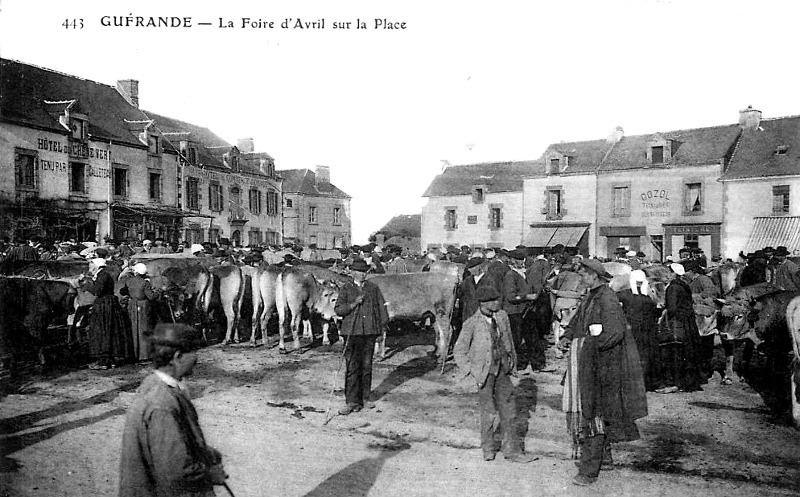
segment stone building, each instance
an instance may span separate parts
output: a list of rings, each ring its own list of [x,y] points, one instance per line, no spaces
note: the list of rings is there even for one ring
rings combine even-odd
[[[800,204],[795,197],[800,189],[800,116],[763,119],[760,111],[750,108],[740,111],[740,125],[743,131],[729,164],[721,178],[724,189],[723,256],[735,259],[740,252],[749,253],[768,246],[786,246],[794,258],[800,256]]]
[[[543,172],[543,165],[534,161],[515,162],[483,163],[453,166],[448,165],[443,172],[435,177],[422,196],[426,198],[421,214],[421,249],[428,251],[435,248],[443,249],[450,245],[460,246],[514,248],[523,241],[523,178]]]
[[[350,246],[352,234],[350,204],[351,197],[331,183],[330,168],[326,166],[317,166],[314,172],[308,169],[279,170],[278,173],[282,179],[283,208],[282,212],[284,241],[298,244],[308,247],[313,245],[321,249],[330,249]]]

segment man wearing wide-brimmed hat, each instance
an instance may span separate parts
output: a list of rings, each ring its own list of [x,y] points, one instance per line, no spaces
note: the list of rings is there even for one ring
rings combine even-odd
[[[127,414],[123,435],[120,469],[119,497],[160,496],[214,496],[213,485],[224,485],[227,477],[223,466],[221,453],[207,444],[194,406],[182,381],[185,376],[190,375],[197,361],[193,338],[195,334],[194,328],[186,324],[162,323],[155,327],[150,340],[155,371],[144,379]]]
[[[612,277],[597,259],[580,260],[579,273],[589,291],[569,323],[565,336],[570,342],[569,359],[564,384],[562,406],[567,415],[568,428],[573,436],[573,456],[580,450],[579,471],[572,483],[578,485],[590,485],[596,480],[601,469],[613,469],[611,443],[636,440],[640,436],[635,421],[647,415],[647,401],[642,371],[635,341],[627,324],[619,300],[608,284]]]
[[[800,268],[793,262],[786,257],[790,255],[788,249],[784,246],[778,246],[773,253],[773,258],[771,262],[774,276],[773,283],[784,290],[796,292],[800,290]]]

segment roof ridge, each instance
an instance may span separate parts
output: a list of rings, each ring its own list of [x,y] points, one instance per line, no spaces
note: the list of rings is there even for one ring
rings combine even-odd
[[[772,121],[781,119],[785,119],[800,118],[800,114],[796,114],[794,115],[780,116],[776,117],[764,118],[760,119],[760,121]]]
[[[115,86],[74,75],[53,69],[22,61],[13,59],[4,58],[0,57],[0,61],[6,61],[24,65],[42,70],[83,81],[95,84],[104,86],[115,89]]]

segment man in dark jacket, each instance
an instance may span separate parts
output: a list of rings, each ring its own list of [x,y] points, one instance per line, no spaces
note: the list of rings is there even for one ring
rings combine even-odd
[[[570,321],[565,338],[571,341],[569,362],[564,382],[563,407],[567,414],[568,427],[573,436],[573,442],[580,445],[579,473],[572,482],[578,485],[590,485],[595,481],[601,468],[614,469],[610,443],[636,440],[640,436],[635,421],[647,415],[647,402],[643,376],[634,338],[627,326],[621,305],[614,292],[607,284],[611,277],[600,262],[594,259],[581,260],[580,273],[589,292]]]
[[[376,339],[387,325],[389,320],[384,298],[379,288],[374,284],[366,280],[366,274],[369,270],[367,263],[362,260],[355,260],[350,268],[354,283],[345,285],[340,291],[335,307],[335,313],[343,319],[338,333],[346,338],[344,354],[346,365],[346,373],[345,388],[346,406],[339,410],[339,414],[346,415],[359,411],[365,407],[375,407],[369,398],[371,389],[373,353]]]
[[[163,323],[156,326],[152,339],[155,371],[144,379],[127,414],[123,436],[120,469],[119,497],[214,496],[213,485],[224,485],[227,476],[222,465],[220,452],[207,445],[198,421],[198,415],[181,380],[192,372],[197,360],[196,353],[192,351],[190,338],[194,330],[187,324]]]

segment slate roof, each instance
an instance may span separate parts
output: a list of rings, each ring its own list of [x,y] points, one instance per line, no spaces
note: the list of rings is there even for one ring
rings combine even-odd
[[[381,228],[377,231],[381,233],[386,233],[408,237],[421,237],[421,214],[413,214],[411,215],[399,215],[394,217]]]
[[[136,121],[147,119],[141,111],[127,102],[117,91],[115,87],[103,84],[13,60],[0,59],[0,121],[63,134],[69,133],[59,122],[58,118],[66,106],[60,102],[71,100],[78,100],[72,110],[88,116],[90,139],[104,141],[113,140],[114,142],[142,148],[146,147],[130,130],[125,120]],[[46,101],[60,103],[46,105]]]
[[[197,166],[209,166],[229,170],[222,161],[221,154],[211,147],[226,147],[226,151],[233,147],[207,128],[176,119],[160,115],[149,111],[143,112],[151,119],[155,121],[155,126],[158,131],[165,134],[163,142],[165,147],[175,151],[183,137],[183,133],[188,133],[187,138],[197,146]]]
[[[553,155],[568,156],[568,165],[565,169],[561,171],[561,174],[573,174],[595,172],[612,146],[606,139],[588,141],[555,143],[548,146],[541,158],[546,164]]]
[[[530,176],[544,173],[544,163],[539,161],[516,161],[514,162],[480,163],[474,164],[449,166],[440,174],[435,177],[422,196],[427,197],[446,197],[460,195],[471,195],[473,187],[482,185],[486,187],[487,193],[512,192],[521,192],[523,188],[524,178]]]
[[[335,198],[350,199],[351,197],[331,183],[323,183],[317,184],[315,171],[307,169],[291,169],[275,171],[283,178],[283,183],[282,190],[284,194],[291,193],[301,194],[311,196],[318,196]]]
[[[742,128],[737,124],[730,125],[655,133],[643,135],[625,136],[613,147],[610,153],[599,168],[600,172],[647,168],[696,166],[724,162],[729,160]],[[654,164],[646,158],[649,140],[659,137],[676,142],[677,148],[670,159],[665,158],[664,164]]]
[[[800,116],[790,116],[770,119],[761,119],[759,128],[744,130],[730,162],[722,176],[723,181],[736,179],[787,176],[800,174]],[[786,147],[785,154],[776,153],[779,147]]]

